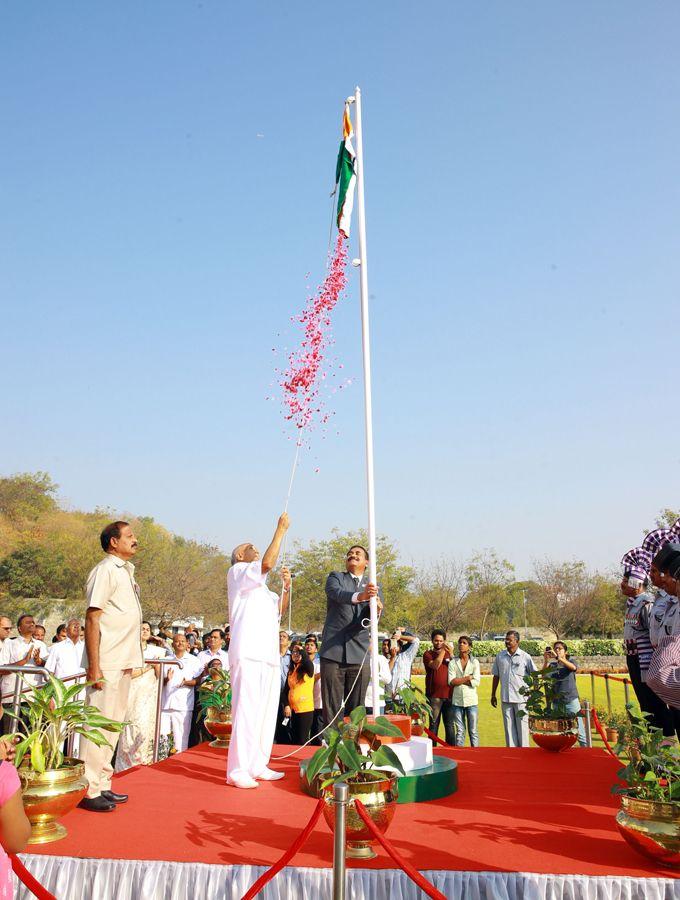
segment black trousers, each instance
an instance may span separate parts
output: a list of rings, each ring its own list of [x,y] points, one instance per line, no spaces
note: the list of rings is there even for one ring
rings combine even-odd
[[[321,671],[321,683],[323,714],[323,724],[328,725],[339,712],[335,724],[345,715],[349,715],[353,709],[364,705],[367,689],[370,682],[370,665],[367,658],[363,665],[355,664],[340,663],[321,657],[320,663]],[[344,710],[340,710],[344,700]]]
[[[651,715],[651,725],[661,729],[666,737],[674,735],[676,731],[673,712],[668,707],[641,679],[640,664],[638,655],[627,655],[626,660],[631,682],[641,710]]]
[[[282,724],[285,717],[284,713],[285,701],[288,693],[281,689],[277,716],[277,720],[275,732],[275,744],[293,744],[292,735],[291,723],[290,719],[286,725]]]
[[[309,740],[311,733],[311,728],[314,715],[313,711],[298,713],[292,711],[291,718],[292,742],[295,746],[304,744]]]
[[[443,717],[446,742],[451,745],[455,745],[455,740],[456,732],[453,707],[451,698],[439,698],[427,697],[432,707],[432,715],[430,718],[430,730],[437,736],[439,732],[440,723]]]

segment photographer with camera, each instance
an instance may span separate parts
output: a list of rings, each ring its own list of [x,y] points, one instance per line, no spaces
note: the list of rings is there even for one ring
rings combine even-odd
[[[570,715],[577,716],[579,746],[586,747],[585,723],[582,716],[578,715],[581,711],[581,706],[576,683],[577,664],[569,657],[567,645],[560,641],[555,641],[551,647],[547,646],[544,651],[544,662],[543,671],[548,673],[554,681],[555,700],[564,704],[564,711]]]
[[[391,642],[389,665],[393,677],[390,685],[392,698],[397,697],[402,686],[410,681],[413,662],[418,652],[421,640],[403,627],[398,627],[392,635]]]

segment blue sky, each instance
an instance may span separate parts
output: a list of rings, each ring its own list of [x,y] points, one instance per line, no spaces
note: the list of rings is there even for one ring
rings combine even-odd
[[[396,540],[406,563],[494,547],[527,575],[534,557],[581,558],[598,568],[615,564],[664,506],[676,506],[680,426],[669,401],[675,382],[680,304],[678,126],[680,7],[670,2],[360,4],[355,9],[316,3],[123,2],[112,4],[5,4],[0,15],[0,287],[2,302],[0,472],[48,469],[69,505],[149,514],[178,532],[229,547],[245,539],[265,542],[285,496],[293,450],[271,388],[276,360],[271,348],[294,345],[289,319],[306,301],[306,273],[316,284],[323,276],[342,101],[360,83],[363,92],[379,530]],[[358,277],[352,269],[350,290],[335,312],[333,353],[354,383],[329,399],[335,425],[304,454],[290,507],[293,538],[304,541],[365,524],[365,504]]]

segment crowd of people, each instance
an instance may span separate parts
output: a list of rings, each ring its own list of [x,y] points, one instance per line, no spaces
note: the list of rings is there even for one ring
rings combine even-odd
[[[126,723],[120,735],[109,734],[114,750],[83,740],[77,751],[85,763],[89,787],[83,808],[109,812],[128,798],[111,790],[113,772],[152,762],[157,726],[161,736],[156,758],[186,749],[207,737],[198,718],[200,687],[218,670],[231,672],[234,731],[229,754],[227,782],[243,788],[283,776],[268,768],[272,744],[322,743],[324,730],[360,705],[378,714],[398,709],[402,690],[411,683],[413,666],[420,650],[420,638],[404,626],[381,638],[378,660],[378,708],[374,710],[367,621],[373,597],[380,613],[384,602],[381,589],[368,579],[369,552],[358,544],[347,549],[344,571],[331,572],[326,580],[327,615],[322,633],[294,639],[278,626],[290,594],[290,573],[283,568],[281,594],[270,592],[265,579],[276,564],[289,517],[283,513],[263,558],[253,544],[240,544],[234,550],[228,576],[229,624],[200,633],[193,624],[174,636],[142,619],[142,605],[132,562],[138,543],[128,522],[113,522],[100,535],[104,557],[88,577],[86,619],[73,618],[59,626],[47,644],[44,626],[24,612],[15,623],[0,615],[0,664],[31,669],[24,676],[6,672],[2,677],[3,735],[15,731],[14,721],[6,712],[13,707],[18,678],[23,701],[44,679],[37,668],[63,679],[83,678],[87,702],[114,720]],[[626,598],[624,641],[628,670],[640,707],[669,740],[680,732],[680,519],[673,527],[650,530],[641,545],[624,554],[621,589]],[[422,655],[431,731],[437,735],[442,725],[447,744],[479,746],[479,695],[481,669],[471,637],[462,634],[453,645],[443,629],[432,630],[431,647]],[[552,679],[555,698],[571,716],[581,710],[576,679],[578,665],[563,640],[546,647],[540,663],[521,648],[519,632],[510,629],[491,669],[491,707],[500,709],[507,747],[529,746],[524,676],[541,669]],[[162,692],[160,724],[155,721],[159,678]],[[584,722],[579,716],[579,743],[585,744]]]

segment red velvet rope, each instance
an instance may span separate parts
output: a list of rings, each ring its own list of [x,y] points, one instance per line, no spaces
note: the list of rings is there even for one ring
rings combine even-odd
[[[294,842],[272,866],[258,878],[247,892],[242,898],[242,900],[252,900],[263,888],[266,884],[274,878],[282,868],[284,868],[307,841],[319,818],[323,809],[325,802],[323,798],[320,798],[310,819],[304,829],[298,836]]]
[[[610,755],[617,759],[618,758],[612,748],[608,741],[604,730],[598,718],[596,710],[592,707],[592,716],[597,730],[605,745],[605,749],[609,752]]]
[[[607,680],[617,681],[618,682],[632,684],[629,678],[623,677],[618,677],[612,674],[606,673],[592,672],[591,674],[597,677],[601,677]]]
[[[56,900],[55,896],[45,889],[28,870],[21,861],[15,854],[9,854],[10,859],[13,871],[17,877],[25,886],[32,893],[40,900]]]
[[[437,736],[429,729],[425,726],[424,730],[427,736],[435,742],[442,745],[444,747],[452,748],[453,750],[453,745],[448,744],[447,742],[441,739]]]
[[[402,857],[385,837],[377,828],[366,812],[364,806],[360,801],[355,799],[355,804],[357,812],[373,835],[399,867],[411,878],[425,894],[434,900],[448,900],[439,890],[416,869]]]

